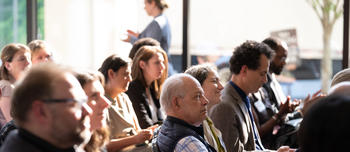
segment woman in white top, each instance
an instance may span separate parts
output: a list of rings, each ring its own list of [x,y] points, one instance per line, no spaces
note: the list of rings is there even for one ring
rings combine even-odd
[[[141,129],[136,115],[131,102],[128,96],[124,93],[128,88],[130,80],[131,82],[130,69],[130,59],[124,59],[116,55],[110,55],[104,62],[99,70],[104,76],[106,81],[105,88],[105,95],[111,102],[111,106],[108,110],[108,115],[107,119],[109,126],[110,130],[110,134],[112,139],[107,146],[108,151],[117,151],[129,146],[143,143],[147,140],[151,139],[152,135],[152,129]]]
[[[193,66],[186,70],[185,73],[189,74],[196,78],[200,83],[202,87],[205,94],[205,96],[208,100],[209,102],[207,106],[209,113],[211,108],[211,107],[217,104],[221,101],[221,90],[223,90],[223,87],[219,80],[219,77],[215,67],[212,66],[208,64],[203,64],[199,65]],[[214,148],[219,152],[226,152],[226,150],[224,142],[223,143],[221,132],[216,128],[215,127],[212,121],[208,116],[207,119],[203,121],[203,125],[205,140]]]
[[[0,123],[1,127],[7,122],[11,120],[13,119],[10,115],[10,99],[14,86],[13,84],[20,78],[24,71],[30,67],[31,67],[31,55],[30,51],[28,47],[22,44],[14,43],[6,45],[2,50],[1,53],[1,58],[2,64],[0,70],[0,119],[3,118]]]

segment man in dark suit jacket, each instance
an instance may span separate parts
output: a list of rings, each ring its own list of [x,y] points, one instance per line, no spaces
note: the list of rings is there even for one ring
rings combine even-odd
[[[236,48],[230,60],[230,70],[232,74],[231,80],[224,88],[222,95],[222,102],[213,107],[209,114],[215,125],[223,134],[223,139],[228,151],[231,152],[251,151],[260,150],[265,150],[261,142],[253,117],[251,110],[251,106],[249,102],[248,95],[257,91],[267,80],[266,73],[267,75],[269,64],[269,60],[272,55],[271,49],[264,44],[253,41],[247,41]],[[284,147],[281,149],[288,151],[289,147]]]

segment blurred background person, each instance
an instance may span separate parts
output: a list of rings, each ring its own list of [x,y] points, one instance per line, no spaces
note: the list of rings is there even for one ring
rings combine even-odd
[[[22,44],[17,43],[13,43],[5,46],[2,50],[1,55],[1,59],[2,63],[0,71],[0,123],[1,127],[7,122],[13,119],[10,115],[10,107],[11,109],[10,103],[11,95],[13,91],[14,87],[14,83],[21,77],[24,71],[31,67],[31,56],[30,51],[28,47]]]
[[[86,71],[82,72],[76,72],[75,76],[78,80],[87,96],[88,100],[87,104],[92,110],[90,117],[90,130],[92,134],[88,143],[81,145],[83,149],[87,152],[95,152],[106,151],[106,145],[109,141],[109,131],[106,122],[107,113],[107,109],[110,104],[109,100],[104,96],[104,79],[103,75],[99,72],[89,72]]]
[[[133,44],[138,40],[138,39],[148,37],[152,38],[158,41],[163,50],[165,51],[168,56],[168,60],[170,57],[169,49],[171,45],[171,31],[170,26],[168,22],[168,20],[164,13],[163,13],[166,8],[168,8],[168,5],[165,0],[144,0],[144,8],[147,14],[150,16],[154,18],[152,22],[140,33],[135,32],[131,30],[127,30],[128,34],[128,38],[122,41],[129,42]],[[169,75],[176,73],[176,72],[171,63],[169,61]]]
[[[43,62],[52,61],[52,51],[48,44],[45,41],[41,40],[32,40],[28,45],[31,51],[31,60],[33,64],[39,63]]]
[[[167,71],[168,67],[168,61],[166,53],[159,47],[155,46],[142,46],[136,54],[133,61],[131,72],[132,77],[133,81],[131,82],[129,87],[126,92],[131,100],[133,107],[138,118],[141,129],[145,129],[155,124],[159,123],[163,120],[164,114],[161,112],[160,107],[159,99],[162,85],[168,75]]]

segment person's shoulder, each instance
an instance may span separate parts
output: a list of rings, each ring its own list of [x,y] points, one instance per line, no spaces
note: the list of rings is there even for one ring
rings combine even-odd
[[[204,144],[199,140],[193,136],[188,136],[179,140],[179,141],[176,145],[174,152],[204,152],[208,151]]]
[[[9,152],[7,151],[16,152],[29,151],[33,150],[34,147],[21,138],[19,134],[17,129],[15,130],[10,132],[10,133],[1,147],[0,152]],[[19,146],[20,145],[22,146]]]
[[[138,80],[134,80],[130,82],[128,89],[126,93],[129,94],[130,92],[134,92],[135,91],[139,92],[143,90],[145,90],[145,88],[142,83],[142,82]]]

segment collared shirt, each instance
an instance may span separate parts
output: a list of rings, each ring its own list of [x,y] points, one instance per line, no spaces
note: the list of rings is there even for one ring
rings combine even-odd
[[[215,127],[212,121],[208,116],[205,121],[204,119],[202,126],[203,126],[205,140],[218,152],[225,152],[227,151],[225,145],[223,141],[221,132]]]
[[[181,139],[177,144],[175,148],[174,152],[208,152],[208,151],[204,144],[200,141],[199,140],[192,136],[188,136],[186,137]]]
[[[18,133],[20,137],[24,139],[26,142],[30,143],[39,149],[43,150],[41,151],[54,152],[75,152],[75,149],[72,147],[66,149],[62,149],[55,146],[40,138],[33,134],[29,132],[24,129],[20,128],[19,130],[18,128]]]
[[[234,82],[230,81],[229,82],[234,88],[238,93],[244,102],[249,113],[249,115],[252,125],[256,125],[255,124],[252,114],[250,102],[248,97],[242,89],[237,86]],[[258,138],[258,134],[255,129],[256,128],[255,126],[251,126],[253,129],[254,136],[254,140],[256,144],[256,149],[259,150],[264,150],[263,146],[259,143],[262,143],[258,141],[261,139]]]

